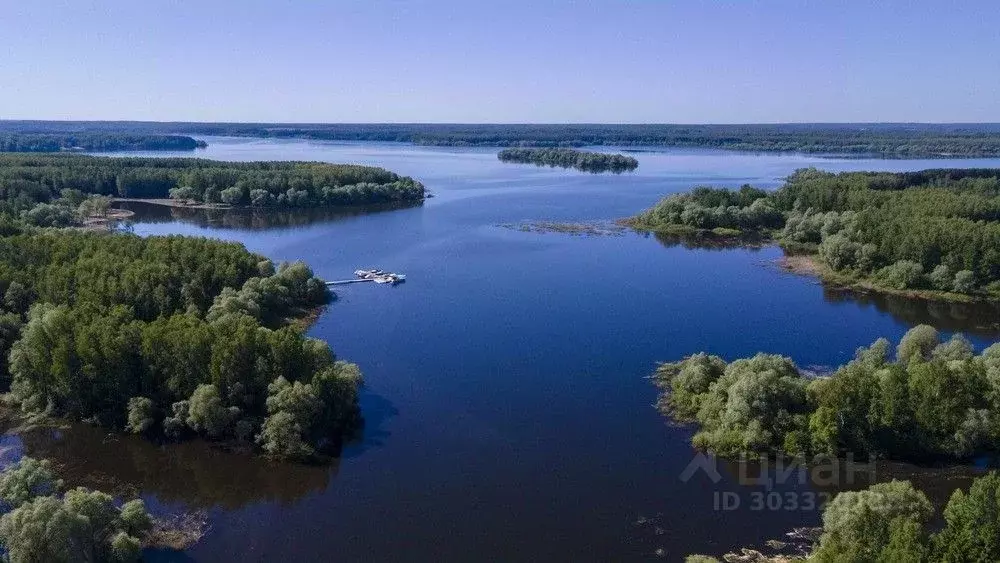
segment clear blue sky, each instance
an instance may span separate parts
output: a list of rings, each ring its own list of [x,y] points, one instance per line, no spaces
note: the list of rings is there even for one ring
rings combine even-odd
[[[225,121],[378,122],[621,122],[718,123],[809,121],[1000,121],[1000,5],[994,0],[952,2],[923,0],[718,2],[633,0],[580,2],[535,0],[406,2],[313,0],[86,1],[0,0],[0,119],[127,119]]]

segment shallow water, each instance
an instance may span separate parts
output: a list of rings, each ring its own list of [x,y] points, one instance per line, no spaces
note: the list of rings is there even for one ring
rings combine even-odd
[[[209,138],[202,157],[241,160],[286,159],[374,164],[420,179],[435,196],[419,206],[390,210],[283,214],[275,220],[253,215],[142,209],[134,229],[139,234],[183,233],[236,240],[276,260],[305,260],[325,279],[343,279],[362,266],[405,273],[409,281],[395,288],[360,284],[337,287],[338,297],[309,332],[328,341],[340,357],[359,363],[367,379],[362,404],[367,424],[362,442],[349,446],[335,468],[286,467],[193,443],[163,448],[78,427],[59,436],[28,435],[19,446],[29,454],[56,458],[76,470],[70,481],[130,483],[158,507],[208,509],[211,531],[185,555],[195,559],[410,560],[649,560],[659,548],[668,561],[692,552],[716,553],[779,536],[794,526],[816,524],[816,509],[714,510],[718,491],[749,491],[733,482],[737,471],[723,464],[720,484],[699,477],[685,483],[680,478],[692,457],[689,428],[668,426],[652,407],[657,391],[645,378],[657,363],[705,350],[730,359],[764,351],[789,355],[801,365],[822,369],[850,360],[854,350],[882,336],[897,340],[913,323],[930,322],[947,331],[966,330],[980,348],[996,337],[995,315],[972,308],[838,292],[775,267],[780,249],[692,249],[633,234],[594,236],[522,232],[497,225],[535,220],[572,221],[616,219],[652,205],[660,196],[699,184],[775,186],[795,168],[906,170],[953,166],[1000,167],[1000,160],[862,160],[681,150],[634,153],[641,163],[637,173],[600,175],[498,162],[492,149],[419,148],[410,145]],[[812,492],[811,485],[785,484],[775,490]]]

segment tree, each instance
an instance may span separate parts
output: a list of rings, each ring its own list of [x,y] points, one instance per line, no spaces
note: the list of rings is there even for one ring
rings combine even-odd
[[[907,332],[901,340],[897,348],[897,362],[906,363],[915,359],[921,359],[925,360],[929,359],[932,352],[939,344],[939,337],[937,332],[933,327],[926,325],[918,325]]]
[[[78,488],[68,491],[62,499],[52,496],[39,496],[25,503],[0,518],[0,541],[7,550],[10,560],[15,563],[91,561],[100,562],[138,561],[141,543],[151,526],[151,520],[140,500],[130,501],[118,509],[111,496],[101,492]]]
[[[37,497],[55,494],[62,486],[62,481],[56,477],[49,460],[38,460],[28,457],[22,457],[18,462],[0,472],[0,500],[9,507],[14,509]]]
[[[152,427],[155,422],[155,407],[151,399],[144,397],[132,397],[128,403],[128,413],[126,429],[131,432],[138,434],[144,433]]]
[[[976,288],[975,277],[975,273],[969,270],[963,270],[956,273],[954,278],[953,287],[954,291],[961,293],[970,293]]]
[[[174,188],[169,189],[169,196],[171,199],[184,200],[191,200],[198,199],[198,192],[191,186],[181,186]]]
[[[873,485],[866,490],[842,492],[829,503],[823,513],[823,531],[818,548],[811,557],[819,562],[853,562],[890,561],[888,553],[915,552],[914,527],[919,531],[931,517],[933,509],[926,497],[905,481],[892,481]]]
[[[945,527],[934,539],[933,546],[934,560],[952,562],[977,561],[993,561],[1000,557],[1000,474],[993,472],[976,479],[966,494],[960,488],[954,492],[944,511]]]
[[[223,190],[220,193],[220,198],[222,202],[233,206],[242,204],[245,198],[244,191],[240,188],[234,186]]]
[[[204,433],[213,438],[221,438],[228,434],[239,413],[239,409],[234,410],[224,406],[217,387],[211,384],[203,384],[198,386],[190,398],[188,404],[188,414],[187,423],[193,430]]]
[[[950,270],[946,264],[940,264],[928,275],[931,286],[940,291],[951,291],[954,287],[954,278]]]
[[[266,418],[260,434],[257,439],[263,450],[270,455],[279,458],[294,460],[301,460],[308,459],[314,455],[315,450],[304,441],[302,437],[305,430],[290,411],[279,411]]]

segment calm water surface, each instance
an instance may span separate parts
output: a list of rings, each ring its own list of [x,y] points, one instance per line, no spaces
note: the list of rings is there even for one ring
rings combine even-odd
[[[616,176],[499,163],[493,150],[212,138],[200,157],[239,160],[317,160],[378,165],[420,179],[435,196],[423,205],[393,210],[279,215],[273,222],[259,216],[145,211],[134,230],[142,235],[177,233],[233,239],[276,260],[306,260],[324,279],[347,279],[357,267],[378,267],[407,274],[408,282],[393,288],[365,284],[337,287],[337,298],[309,333],[328,342],[340,357],[359,363],[368,383],[361,400],[367,424],[363,440],[348,447],[338,465],[319,468],[276,464],[194,443],[165,448],[78,427],[53,437],[28,433],[12,446],[29,454],[54,458],[69,468],[71,481],[99,484],[102,480],[128,484],[159,508],[207,510],[212,530],[184,556],[196,560],[255,560],[619,561],[676,560],[691,552],[720,553],[818,522],[818,511],[713,511],[715,491],[738,490],[728,465],[718,485],[700,477],[684,484],[679,477],[692,458],[689,428],[670,426],[652,409],[656,390],[645,378],[658,362],[704,350],[732,359],[762,351],[787,354],[803,366],[834,366],[850,359],[855,349],[883,335],[897,340],[913,323],[930,322],[947,331],[966,330],[981,347],[997,336],[995,313],[839,292],[774,267],[779,249],[694,250],[634,234],[586,237],[521,232],[497,225],[534,220],[613,220],[652,205],[659,197],[700,184],[777,186],[795,168],[906,170],[952,166],[1000,167],[1000,160],[846,160],[685,150],[637,153],[639,171]]]

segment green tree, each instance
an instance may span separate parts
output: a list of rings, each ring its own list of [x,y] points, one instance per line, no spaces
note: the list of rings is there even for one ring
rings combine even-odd
[[[56,477],[49,460],[38,460],[28,457],[22,457],[19,461],[0,472],[0,500],[9,507],[14,509],[37,497],[53,495],[63,486],[62,481]]]
[[[921,541],[914,539],[914,526],[919,531],[933,514],[932,506],[925,496],[906,481],[893,481],[874,485],[863,491],[851,491],[840,493],[827,505],[823,515],[823,531],[818,548],[811,558],[819,562],[851,562],[892,561],[887,557],[891,553],[916,552]]]
[[[934,539],[933,546],[934,560],[946,562],[995,561],[1000,555],[1000,474],[992,472],[987,475],[976,479],[966,494],[960,488],[954,492],[944,511],[945,527]]]

